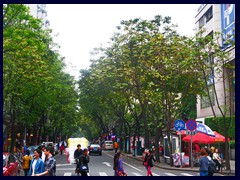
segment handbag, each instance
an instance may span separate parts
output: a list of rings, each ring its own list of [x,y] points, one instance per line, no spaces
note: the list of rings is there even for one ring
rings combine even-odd
[[[80,168],[81,171],[84,172],[88,172],[88,167],[83,165],[81,165]]]
[[[122,172],[123,171],[118,171],[118,176],[127,176],[127,174]]]

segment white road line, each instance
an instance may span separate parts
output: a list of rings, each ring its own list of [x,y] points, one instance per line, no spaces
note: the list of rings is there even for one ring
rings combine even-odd
[[[136,176],[144,176],[138,173],[132,172],[132,174],[134,174]]]
[[[73,174],[71,173],[64,173],[64,176],[71,176]]]
[[[157,173],[152,173],[154,177],[155,176],[159,176],[161,175],[155,174]]]
[[[71,171],[69,170],[75,171],[76,168],[58,168],[55,170],[60,170]]]
[[[144,172],[143,171],[125,162],[123,162],[123,163],[132,168],[140,172]]]
[[[186,173],[181,173],[182,175],[187,176],[194,176],[194,175]]]
[[[58,164],[56,165],[57,167],[62,166],[68,166],[73,164]]]
[[[102,176],[109,176],[104,172],[99,172],[99,175]]]
[[[170,173],[163,173],[169,176],[177,176],[177,175]]]
[[[123,162],[123,163],[136,170],[140,172],[144,172],[143,171],[125,162]],[[113,156],[108,154],[109,153],[104,153],[111,157],[113,158]]]

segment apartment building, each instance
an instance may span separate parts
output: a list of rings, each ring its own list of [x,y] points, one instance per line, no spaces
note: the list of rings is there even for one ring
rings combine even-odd
[[[49,24],[50,26],[48,19],[47,21],[47,17],[46,4],[24,4],[30,8],[30,12],[33,17],[37,18],[42,20],[43,24],[43,29],[45,29],[49,27]]]
[[[213,32],[221,32],[224,34],[221,36],[220,43],[223,51],[230,52],[231,56],[225,63],[230,63],[231,65],[235,65],[235,47],[230,46],[225,43],[230,34],[231,35],[235,33],[235,4],[202,4],[198,9],[197,15],[195,16],[195,20],[196,30],[199,31],[202,27],[206,30],[203,35],[204,37],[209,35],[213,37]],[[227,107],[231,107],[232,114],[235,114],[235,78],[225,78],[224,81],[221,73],[217,74],[217,71],[214,71],[208,82],[209,88],[211,84],[212,86],[210,90],[210,94],[214,107],[213,107],[215,111],[217,116],[221,116],[219,109],[217,106],[216,100],[218,99],[219,105],[223,107],[224,104],[227,103]],[[197,121],[204,123],[204,118],[213,116],[213,112],[210,106],[208,97],[202,97],[198,96],[197,101]],[[222,71],[220,72],[227,74],[231,73],[235,76],[235,70],[229,70],[229,68],[224,68],[222,65]],[[213,87],[213,83],[215,84],[216,94],[214,94]],[[232,104],[230,103],[232,99],[234,100]],[[235,41],[234,37],[230,38]],[[213,57],[213,63],[215,62]],[[228,95],[224,95],[225,92]]]

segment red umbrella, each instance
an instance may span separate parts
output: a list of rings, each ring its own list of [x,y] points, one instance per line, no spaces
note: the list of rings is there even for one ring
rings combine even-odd
[[[215,131],[214,130],[215,137],[211,137],[216,141],[214,142],[225,142],[225,137],[219,133]],[[228,143],[230,141],[229,137],[228,139]]]
[[[198,132],[197,131],[196,135],[192,135],[192,142],[195,143],[203,143],[205,144],[212,143],[216,142],[214,138],[204,133]],[[191,135],[188,135],[186,136],[181,140],[189,142],[191,141]]]

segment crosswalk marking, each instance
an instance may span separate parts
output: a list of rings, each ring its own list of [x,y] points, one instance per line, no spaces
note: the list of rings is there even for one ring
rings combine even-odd
[[[102,176],[109,176],[104,172],[99,172],[99,175]]]
[[[186,173],[181,173],[182,175],[187,176],[194,176],[194,175]]]
[[[199,173],[194,174],[184,173],[180,173],[181,175],[186,176],[199,176]],[[141,174],[137,172],[131,172],[131,174],[133,174],[135,176],[146,176],[146,174]],[[102,176],[113,176],[113,174],[109,175],[105,172],[99,172],[99,175]],[[171,173],[162,173],[162,175],[169,176],[178,176],[178,175]],[[63,176],[71,176],[73,175],[74,177],[74,173],[70,172],[65,172]],[[153,176],[160,176],[159,174],[153,173],[152,172]],[[89,172],[88,175],[89,176],[90,176]],[[225,175],[221,175],[219,176],[223,176]],[[130,176],[130,173],[129,174]]]
[[[177,175],[170,173],[163,173],[169,176],[177,176]]]
[[[143,176],[141,174],[134,172],[131,173],[134,174],[136,176]]]
[[[152,173],[154,177],[155,176],[159,176],[161,175],[155,174],[157,173]]]
[[[64,176],[71,176],[73,174],[71,173],[64,173]]]
[[[69,171],[69,170],[73,171],[77,168],[57,168],[57,170],[65,171]]]
[[[72,164],[56,164],[56,167],[65,166],[72,166]]]

